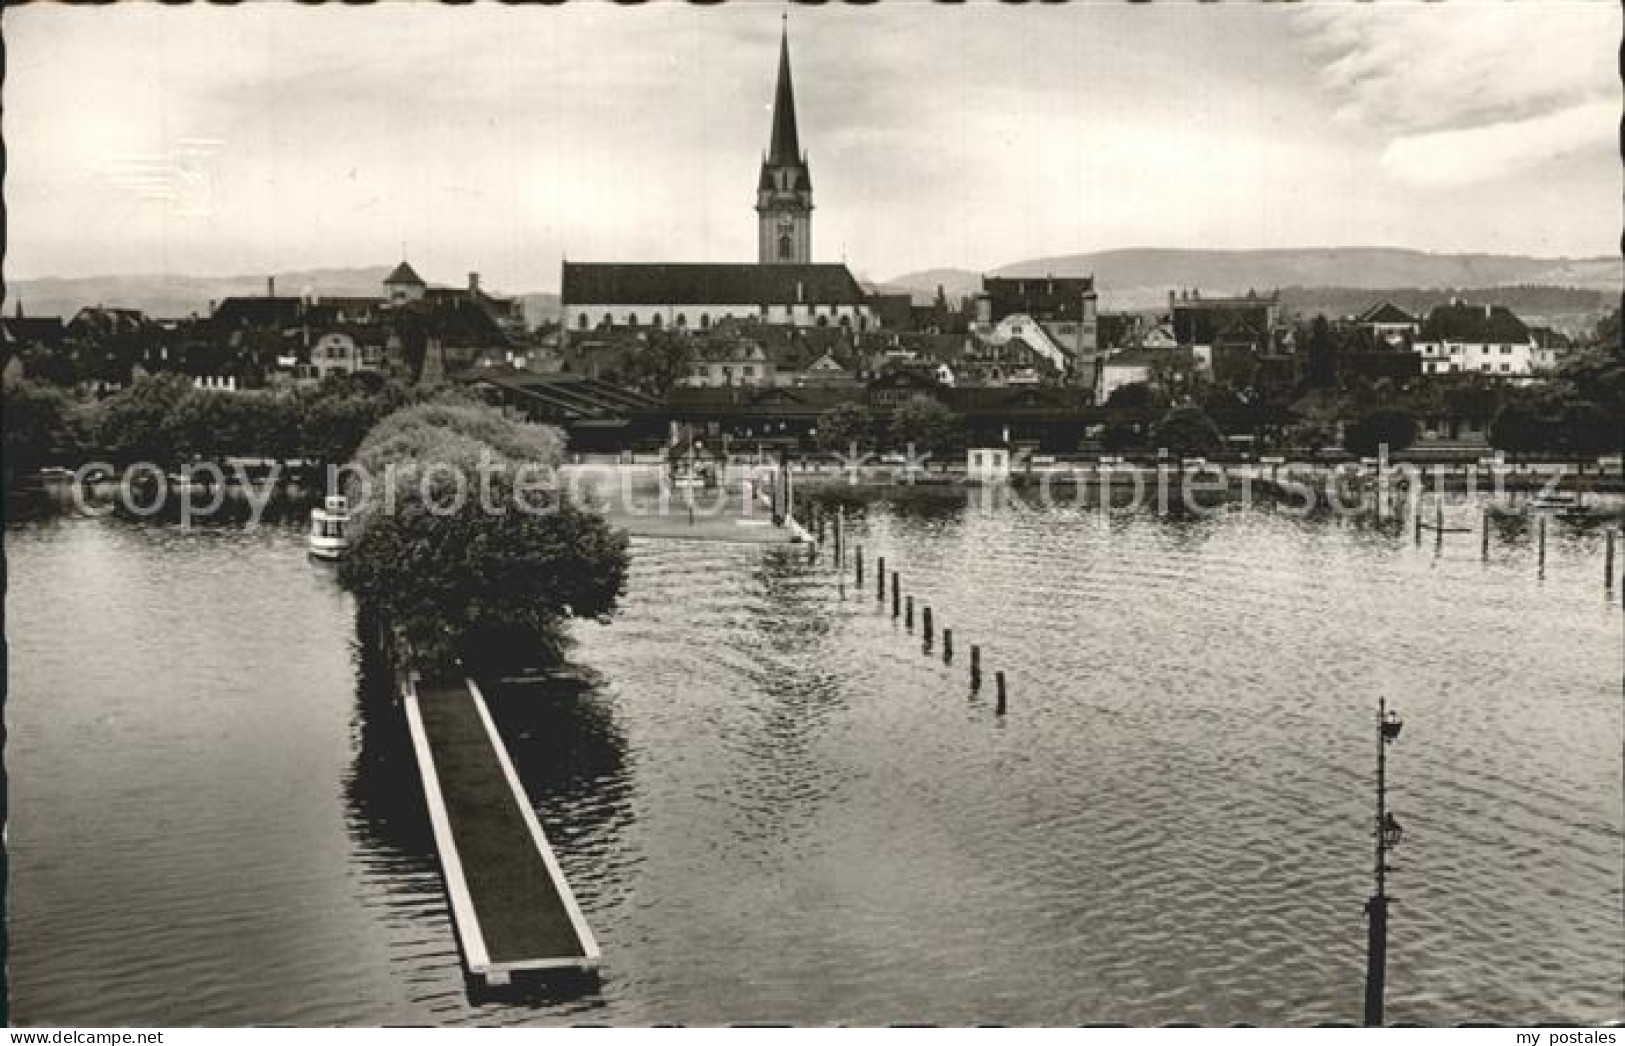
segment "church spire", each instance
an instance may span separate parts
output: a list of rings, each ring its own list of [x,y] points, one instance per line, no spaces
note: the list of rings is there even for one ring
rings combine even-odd
[[[758,182],[756,207],[759,232],[759,262],[808,264],[811,254],[811,212],[813,207],[810,174],[801,149],[796,121],[789,57],[787,16],[782,34],[771,136],[768,150],[764,157]]]
[[[802,158],[798,137],[788,48],[787,15],[781,34],[781,46],[771,139],[768,163],[776,166],[800,164]]]

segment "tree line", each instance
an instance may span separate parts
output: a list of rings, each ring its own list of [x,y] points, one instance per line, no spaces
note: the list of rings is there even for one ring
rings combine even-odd
[[[378,420],[404,405],[457,393],[444,389],[408,388],[374,374],[330,375],[313,388],[277,393],[198,389],[181,374],[162,373],[142,377],[116,394],[92,403],[77,402],[55,386],[26,380],[5,383],[5,463],[8,477],[53,464],[74,466],[95,459],[120,466],[142,460],[168,469],[192,461],[222,461],[230,456],[305,461],[320,465],[346,462]]]

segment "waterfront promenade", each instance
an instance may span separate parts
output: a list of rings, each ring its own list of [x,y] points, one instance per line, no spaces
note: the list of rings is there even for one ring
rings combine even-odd
[[[405,709],[466,970],[491,986],[507,985],[514,974],[596,970],[599,950],[520,783],[477,685],[470,681],[406,687]]]
[[[811,538],[794,514],[781,525],[774,525],[772,503],[765,480],[734,474],[725,475],[716,489],[672,487],[664,481],[660,468],[645,466],[568,466],[564,472],[573,492],[579,494],[612,525],[635,537],[750,543],[770,545],[801,543]]]

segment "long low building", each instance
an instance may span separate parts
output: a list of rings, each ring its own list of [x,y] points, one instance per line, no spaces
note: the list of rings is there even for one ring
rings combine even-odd
[[[845,327],[861,332],[877,327],[876,315],[863,289],[844,264],[658,263],[577,263],[563,262],[560,306],[565,332],[586,332],[604,327],[703,330],[725,317],[757,320],[770,324],[801,327]]]

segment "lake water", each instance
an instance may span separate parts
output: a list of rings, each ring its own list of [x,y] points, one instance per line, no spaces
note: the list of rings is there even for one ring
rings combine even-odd
[[[1625,1018],[1621,606],[1602,586],[1602,534],[1554,526],[1542,578],[1528,529],[1506,523],[1486,564],[1474,533],[1414,546],[1409,531],[1248,511],[1184,523],[1012,503],[970,506],[951,497],[855,507],[850,537],[872,558],[863,593],[797,549],[638,540],[624,613],[611,627],[581,626],[570,679],[489,691],[500,728],[606,957],[598,989],[515,1000],[471,998],[464,982],[401,714],[356,643],[353,604],[290,528],[180,528],[77,519],[8,527],[10,998],[14,1022],[50,1024],[684,1022],[1316,1023],[1360,1018],[1377,698],[1386,697],[1407,719],[1389,762],[1392,803],[1408,829],[1394,875],[1387,1015],[1392,1022],[1598,1022]],[[875,552],[955,636],[955,664],[924,652],[873,598]],[[972,695],[965,671],[971,643],[981,644],[989,685]],[[993,714],[991,672],[1009,673],[1009,714]]]

